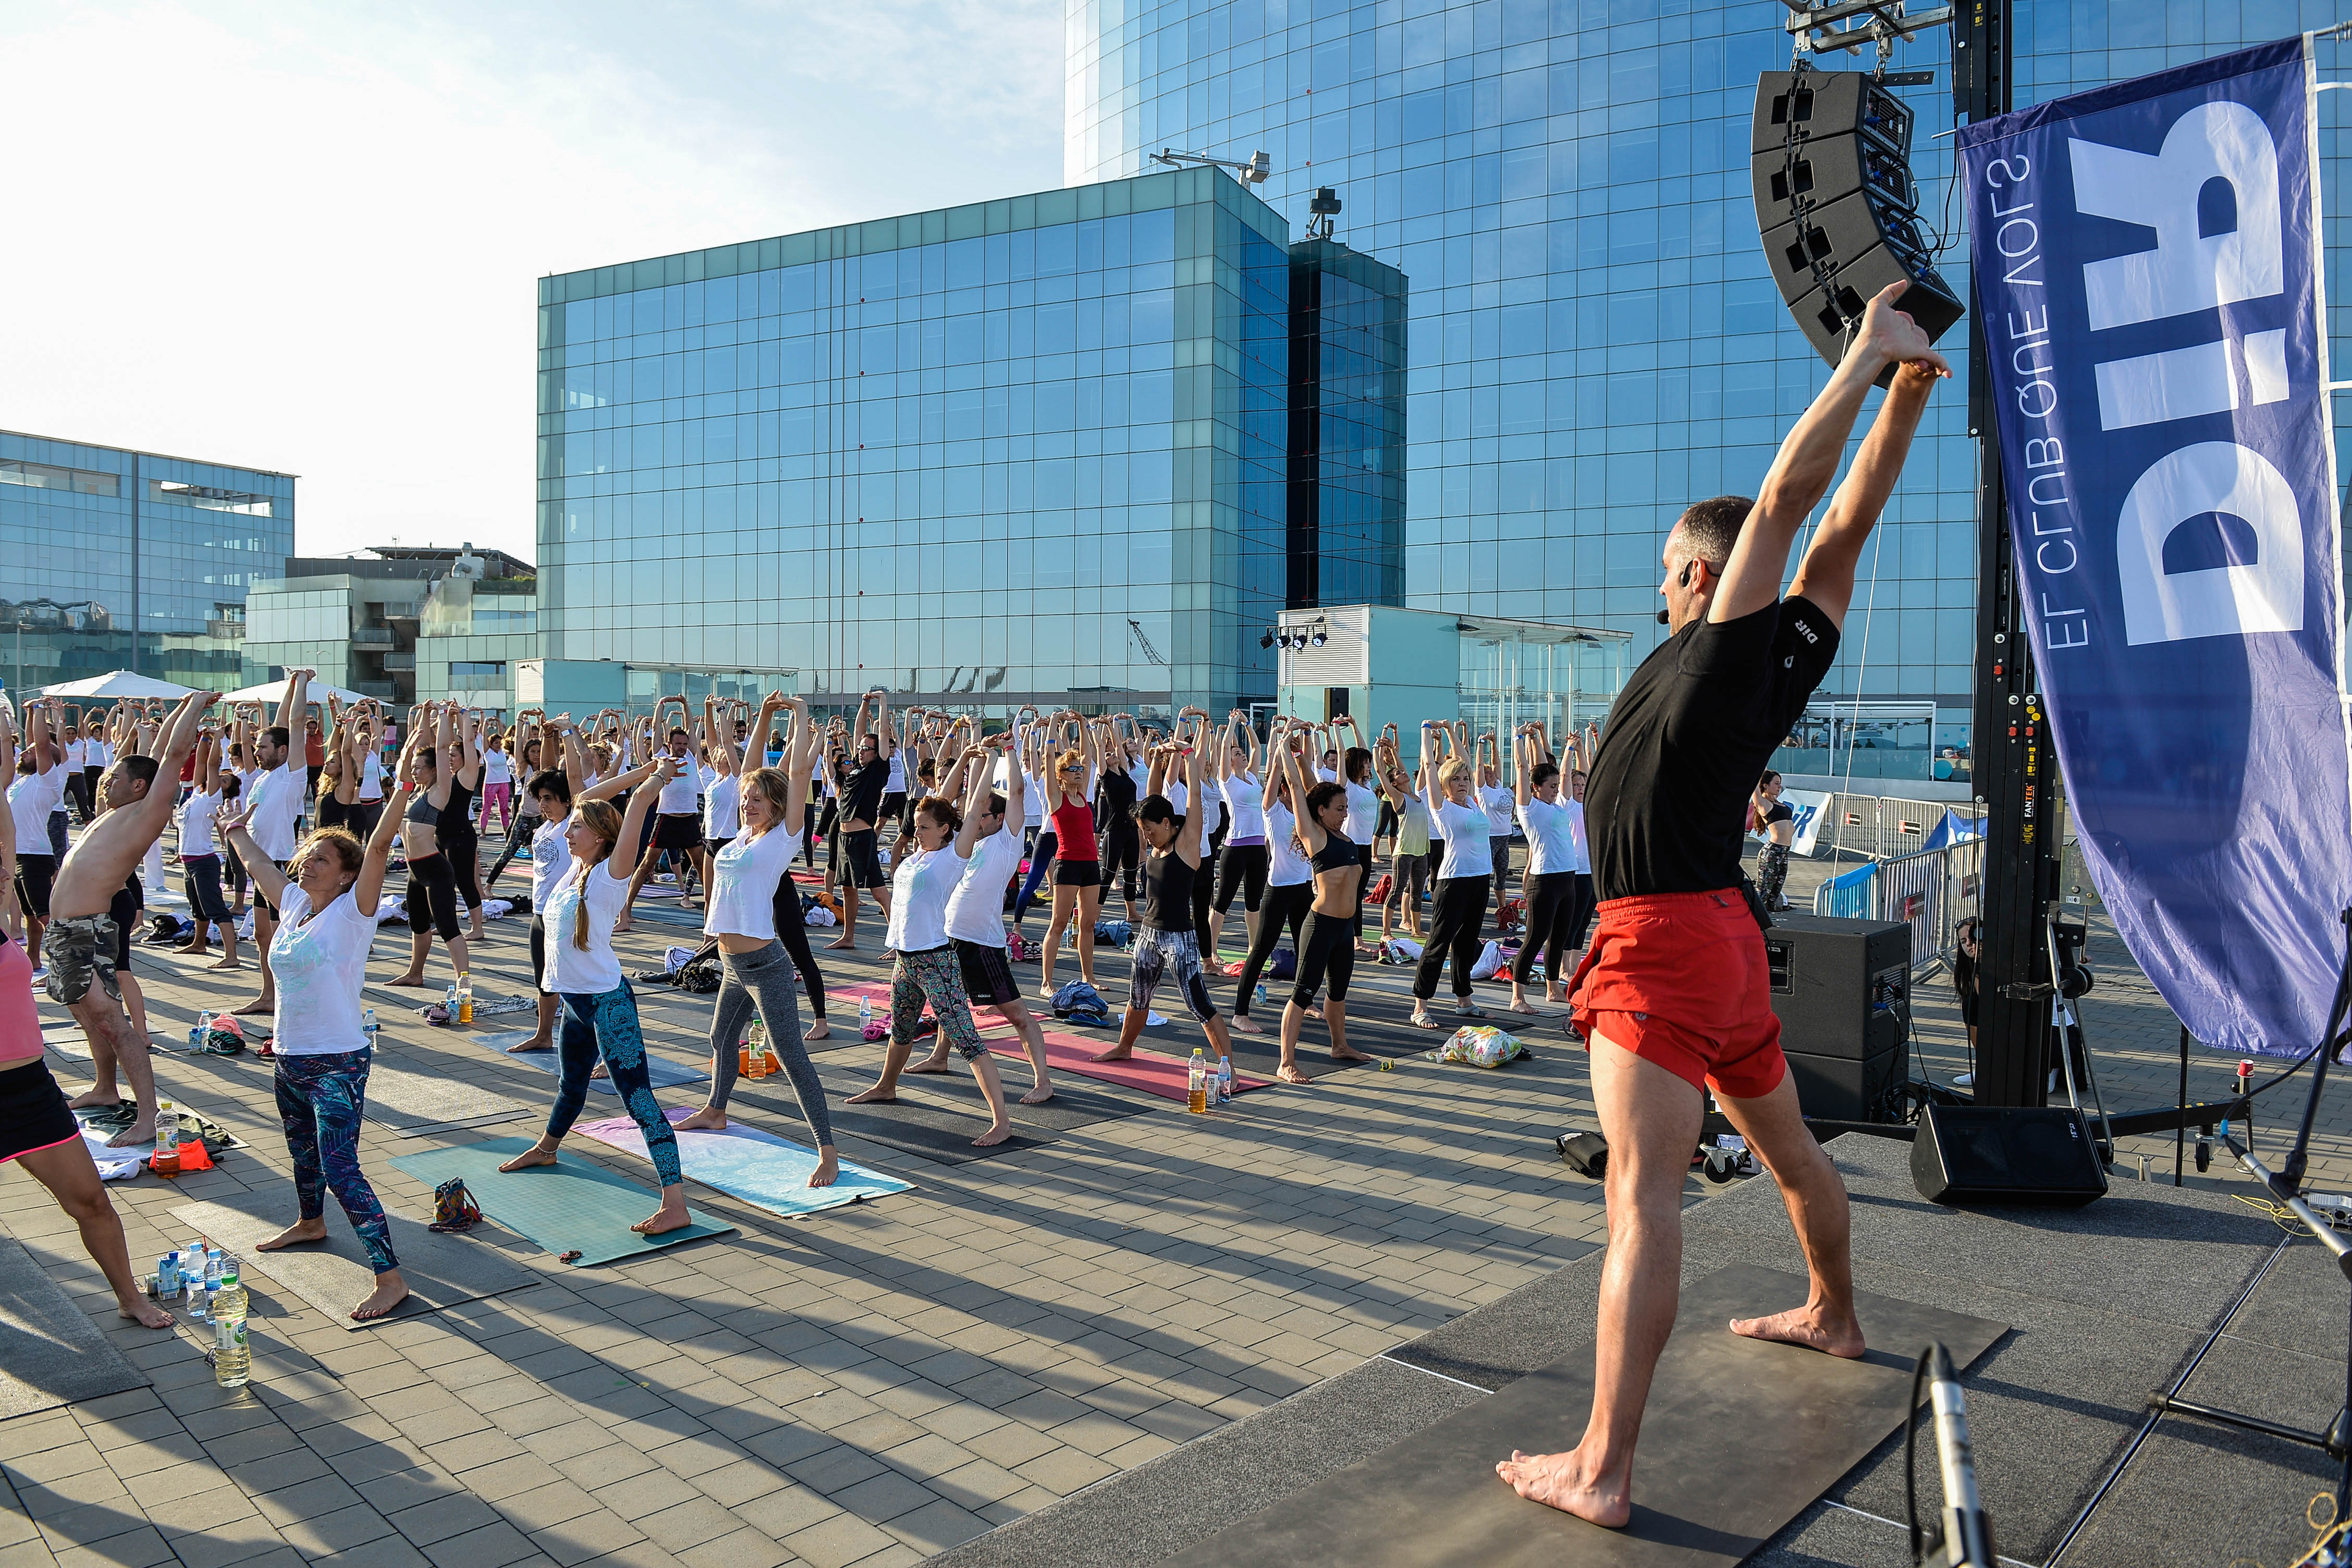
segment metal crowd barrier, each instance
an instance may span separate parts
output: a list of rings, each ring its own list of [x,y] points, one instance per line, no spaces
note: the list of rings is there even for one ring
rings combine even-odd
[[[1914,974],[1951,961],[1955,951],[1955,927],[1962,916],[1979,911],[1984,841],[1971,838],[1942,847],[1874,860],[1832,878],[1815,889],[1813,911],[1817,915],[1906,922],[1911,926]]]
[[[1948,809],[1968,811],[1966,807],[1895,797],[1835,793],[1831,795],[1827,820],[1815,837],[1812,858],[1886,860],[1916,851],[1943,820]]]

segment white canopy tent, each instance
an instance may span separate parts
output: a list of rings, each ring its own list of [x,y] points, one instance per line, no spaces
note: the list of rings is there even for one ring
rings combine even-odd
[[[40,697],[101,700],[129,699],[176,699],[187,695],[192,688],[121,670],[118,670],[100,676],[51,685],[40,690]]]
[[[284,695],[285,684],[282,679],[251,686],[224,694],[223,702],[259,701],[274,705]],[[322,703],[331,697],[349,706],[364,699],[362,694],[314,679],[305,685],[306,701]]]

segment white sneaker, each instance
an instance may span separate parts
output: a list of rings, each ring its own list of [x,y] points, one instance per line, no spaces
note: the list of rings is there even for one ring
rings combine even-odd
[[[1956,1076],[1953,1081],[1956,1088],[1969,1088],[1973,1086],[1975,1075],[1971,1072],[1965,1072]]]

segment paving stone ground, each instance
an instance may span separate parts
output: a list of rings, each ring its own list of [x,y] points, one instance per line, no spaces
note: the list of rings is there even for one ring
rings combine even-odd
[[[1558,1163],[1552,1135],[1591,1121],[1582,1058],[1549,1021],[1530,1032],[1537,1059],[1494,1074],[1411,1060],[1250,1095],[1206,1121],[1165,1101],[1009,1154],[949,1166],[844,1136],[844,1156],[913,1181],[913,1192],[793,1221],[691,1187],[692,1205],[739,1231],[611,1268],[577,1269],[512,1241],[530,1288],[355,1333],[251,1272],[253,1382],[242,1391],[217,1389],[198,1335],[123,1326],[68,1222],[22,1172],[0,1166],[0,1228],[26,1245],[153,1381],[152,1387],[0,1423],[0,1563],[337,1563],[494,1568],[515,1564],[908,1564],[1278,1400],[1538,1277],[1603,1239],[1599,1192]],[[212,1173],[112,1188],[138,1260],[184,1239],[168,1207],[289,1183],[266,1063],[158,1055],[163,1090],[247,1140]],[[362,1157],[388,1205],[425,1215],[430,1191],[389,1167],[394,1154],[535,1131],[553,1084],[395,1012],[398,994],[375,986],[384,1063],[482,1085],[531,1105],[530,1120],[403,1140],[369,1122]],[[2091,949],[2102,980],[2084,1008],[2110,1107],[2170,1102],[2178,1075],[2177,1025],[2103,921]],[[136,958],[157,1035],[183,1037],[197,1008],[251,994],[157,949]],[[649,1046],[681,1063],[697,1058],[709,1002],[654,992],[644,996]],[[1940,1078],[1967,1068],[1948,983],[1925,987],[1918,1008],[1922,1060]],[[523,925],[503,921],[478,949],[477,983],[499,992],[528,987]],[[2352,1188],[2352,1107],[2330,1091],[2316,1183]],[[1359,971],[1358,1014],[1391,1023],[1404,1012],[1402,971]],[[822,953],[831,984],[880,976],[878,928],[867,924],[861,954]],[[626,967],[650,967],[686,928],[647,921],[622,944]],[[2232,1064],[2204,1051],[2191,1060],[2192,1093],[2221,1093]],[[576,1138],[567,1148],[642,1183],[646,1165]],[[817,1058],[871,1070],[881,1047],[857,1043]],[[1097,974],[1115,1002],[1124,994],[1125,960],[1106,952]],[[406,948],[397,926],[379,937],[375,977]],[[2143,1152],[2170,1161],[2169,1139],[2128,1141],[2126,1171]],[[2284,1103],[2265,1109],[2263,1137],[2284,1142]],[[800,1138],[797,1121],[753,1111],[752,1122]],[[86,1068],[52,1054],[61,1082],[85,1081]],[[1790,890],[1801,901],[1821,868],[1801,866]]]

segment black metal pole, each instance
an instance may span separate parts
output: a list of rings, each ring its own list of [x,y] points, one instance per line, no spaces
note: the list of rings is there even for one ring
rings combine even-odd
[[[2179,1031],[2179,1089],[2178,1101],[2184,1113],[2187,1105],[2190,1040],[2189,1033],[2184,1023]],[[2186,1114],[2176,1129],[2176,1157],[2175,1187],[2183,1186],[2183,1162],[2185,1148]]]

